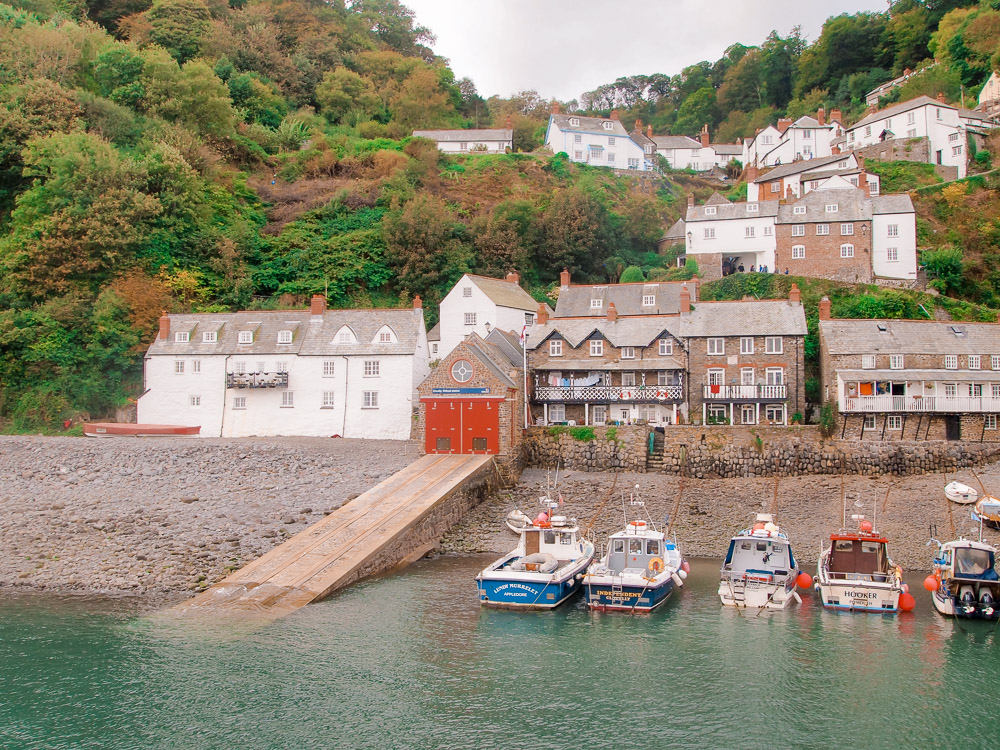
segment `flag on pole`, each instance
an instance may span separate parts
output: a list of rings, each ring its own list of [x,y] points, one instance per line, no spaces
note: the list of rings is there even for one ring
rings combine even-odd
[[[565,503],[562,496],[560,491],[560,493],[558,493],[558,504],[561,506]]]
[[[519,339],[520,344],[523,346],[526,340],[526,336],[527,324],[524,324],[522,328]]]

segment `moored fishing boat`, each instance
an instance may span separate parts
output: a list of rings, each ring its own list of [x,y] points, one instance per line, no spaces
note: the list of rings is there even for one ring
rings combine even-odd
[[[126,436],[143,437],[166,436],[195,436],[200,434],[200,426],[168,425],[152,424],[118,423],[84,423],[83,428],[84,436],[95,437]]]
[[[972,517],[974,521],[980,522],[980,521],[993,528],[1000,528],[1000,499],[990,495],[985,495],[976,502]]]
[[[508,514],[505,520],[506,525],[513,533],[520,534],[523,530],[531,525],[533,521],[529,516],[519,509],[515,509]]]
[[[791,601],[802,602],[795,589],[796,584],[804,588],[812,585],[812,578],[807,574],[800,574],[787,535],[775,524],[773,514],[757,513],[753,527],[741,531],[732,538],[721,571],[720,584],[718,593],[724,605],[752,609],[784,609]]]
[[[942,543],[932,538],[931,542],[938,546],[933,560],[934,572],[924,580],[924,586],[930,592],[935,609],[943,615],[969,619],[997,620],[1000,616],[1000,577],[995,569],[996,548],[983,542],[963,539]]]
[[[945,486],[945,494],[948,500],[960,504],[966,504],[975,503],[978,498],[978,491],[969,486],[957,481],[952,481]]]

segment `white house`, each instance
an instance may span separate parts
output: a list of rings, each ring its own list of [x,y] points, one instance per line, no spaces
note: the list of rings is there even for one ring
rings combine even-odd
[[[419,130],[413,131],[413,137],[421,137],[435,141],[439,150],[445,153],[505,153],[513,150],[513,132],[508,123],[508,127],[504,129],[471,129],[449,130]]]
[[[870,194],[877,196],[880,192],[880,179],[878,175],[868,173],[864,168],[862,160],[852,152],[804,161],[799,161],[779,166],[762,173],[754,166],[747,167],[744,177],[748,184],[747,196],[749,201],[783,199],[791,196],[801,197],[832,176],[844,177],[856,187],[867,188]]]
[[[325,298],[317,294],[307,311],[252,311],[229,313],[163,315],[156,340],[150,345],[144,360],[144,393],[138,400],[137,419],[140,423],[200,425],[202,437],[230,437],[300,435],[402,440],[409,439],[417,385],[429,374],[427,337],[419,297],[412,309],[327,310]]]
[[[827,122],[825,111],[820,107],[816,117],[803,116],[794,121],[789,118],[781,118],[776,125],[769,125],[743,143],[743,164],[764,167],[830,156],[832,152],[831,142],[842,134],[841,115],[839,110],[831,110],[831,121]]]
[[[544,143],[554,153],[566,153],[572,162],[612,168],[647,171],[653,168],[652,160],[655,148],[651,143],[644,148],[635,142],[620,121],[616,111],[612,111],[609,118],[586,117],[579,115],[562,115],[556,106],[550,116]]]
[[[469,274],[464,275],[440,303],[439,337],[440,341],[436,358],[443,358],[473,331],[485,339],[493,328],[520,334],[524,326],[533,324],[539,305],[519,284],[519,274],[510,272],[503,280]]]
[[[696,260],[700,269],[704,271],[716,266],[720,272],[737,269],[741,264],[746,271],[753,267],[765,266],[774,269],[776,240],[775,225],[780,201],[775,200],[732,203],[716,193],[704,205],[696,206],[690,200],[685,219],[686,237],[686,254]],[[705,274],[710,278],[718,277],[718,272]]]
[[[734,159],[741,159],[743,148],[741,144],[711,144],[706,124],[697,140],[684,136],[653,136],[649,127],[648,137],[653,142],[656,153],[664,157],[672,169],[691,169],[695,171],[709,171],[715,167],[724,168]]]
[[[1000,76],[993,72],[981,90],[978,99],[977,110],[987,115],[995,115],[1000,109]]]

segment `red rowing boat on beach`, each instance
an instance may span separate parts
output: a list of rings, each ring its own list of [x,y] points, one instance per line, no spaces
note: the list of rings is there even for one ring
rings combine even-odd
[[[92,437],[123,436],[149,437],[154,436],[191,436],[200,434],[200,426],[192,426],[122,423],[85,423],[83,427],[84,435]]]

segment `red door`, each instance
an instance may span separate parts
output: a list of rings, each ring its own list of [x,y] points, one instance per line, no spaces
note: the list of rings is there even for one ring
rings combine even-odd
[[[424,403],[425,413],[425,453],[495,454],[499,452],[499,409],[502,399],[426,399]]]
[[[499,452],[498,420],[499,401],[487,400],[467,400],[462,407],[462,418],[461,422],[462,434],[461,452],[465,454],[473,453],[486,454],[495,454]]]

